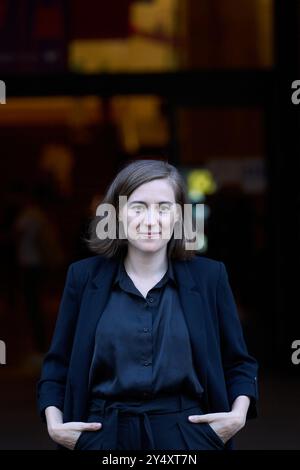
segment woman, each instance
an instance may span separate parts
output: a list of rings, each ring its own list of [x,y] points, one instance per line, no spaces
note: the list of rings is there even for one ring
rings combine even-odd
[[[233,436],[244,426],[247,419],[257,416],[257,362],[248,353],[224,263],[197,255],[187,243],[183,213],[187,198],[184,181],[175,167],[161,160],[138,160],[129,163],[119,172],[109,188],[100,206],[108,210],[107,222],[109,237],[103,237],[103,215],[95,218],[91,231],[90,246],[98,255],[70,264],[56,326],[50,349],[45,358],[38,387],[38,399],[41,416],[47,423],[49,435],[58,445],[58,449],[99,450],[175,449],[180,450],[222,450],[233,449]],[[177,228],[184,228],[181,238],[175,235]],[[119,196],[125,196],[119,206]],[[115,220],[116,226],[109,224]]]

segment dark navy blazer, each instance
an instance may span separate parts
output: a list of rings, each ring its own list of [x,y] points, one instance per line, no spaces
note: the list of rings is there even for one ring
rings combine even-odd
[[[257,417],[256,403],[258,398],[257,375],[258,366],[256,360],[248,354],[233,294],[229,283],[226,269],[224,263],[198,255],[191,260],[185,261],[173,260],[173,267],[179,287],[179,296],[189,331],[196,372],[203,387],[206,412],[210,413],[230,411],[232,402],[238,395],[247,395],[251,399],[247,419]],[[89,374],[94,348],[96,327],[109,295],[111,286],[118,268],[118,260],[97,255],[72,263],[69,267],[52,342],[43,364],[41,376],[37,386],[39,412],[45,421],[44,409],[48,406],[55,406],[63,411],[63,421],[85,421],[89,395]],[[232,444],[230,439],[226,444],[229,449]]]

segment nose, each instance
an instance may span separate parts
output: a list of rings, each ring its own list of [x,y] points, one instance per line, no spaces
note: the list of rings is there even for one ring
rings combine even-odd
[[[153,225],[157,224],[157,222],[159,217],[159,213],[155,208],[151,208],[151,206],[145,213],[144,221],[146,225],[147,225],[150,227]]]

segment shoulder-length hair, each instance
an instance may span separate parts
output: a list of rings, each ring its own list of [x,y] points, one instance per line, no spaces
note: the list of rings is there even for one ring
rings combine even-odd
[[[158,179],[167,179],[174,191],[175,201],[181,208],[182,214],[184,210],[184,204],[188,203],[187,191],[184,179],[176,168],[172,165],[162,160],[139,159],[129,161],[117,174],[109,186],[100,204],[111,204],[118,212],[119,204],[119,195],[125,196],[129,197],[133,191],[143,184]],[[117,234],[116,238],[110,238],[100,239],[97,235],[96,228],[102,216],[96,216],[90,221],[88,232],[88,236],[85,240],[90,251],[108,258],[117,258],[123,256],[127,250],[128,240],[119,237],[118,223],[116,230]],[[181,224],[182,238],[174,238],[174,230],[167,247],[167,257],[179,260],[187,260],[193,258],[197,252],[194,250],[186,250],[185,246],[187,241],[184,230],[182,216],[180,222]]]

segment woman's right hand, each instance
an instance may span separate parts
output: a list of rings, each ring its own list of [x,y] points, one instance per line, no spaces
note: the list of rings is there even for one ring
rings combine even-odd
[[[93,423],[81,422],[69,422],[65,423],[55,423],[51,426],[49,426],[48,431],[51,438],[53,440],[58,444],[63,446],[73,451],[76,443],[80,436],[83,431],[89,431],[91,432],[100,430],[102,425],[103,424],[94,422]]]
[[[97,431],[102,428],[102,423],[90,422],[92,423],[82,422],[69,422],[63,423],[63,414],[61,410],[55,406],[49,406],[45,408],[45,414],[49,436],[58,444],[63,446],[73,451],[76,443],[80,436],[83,431]]]

